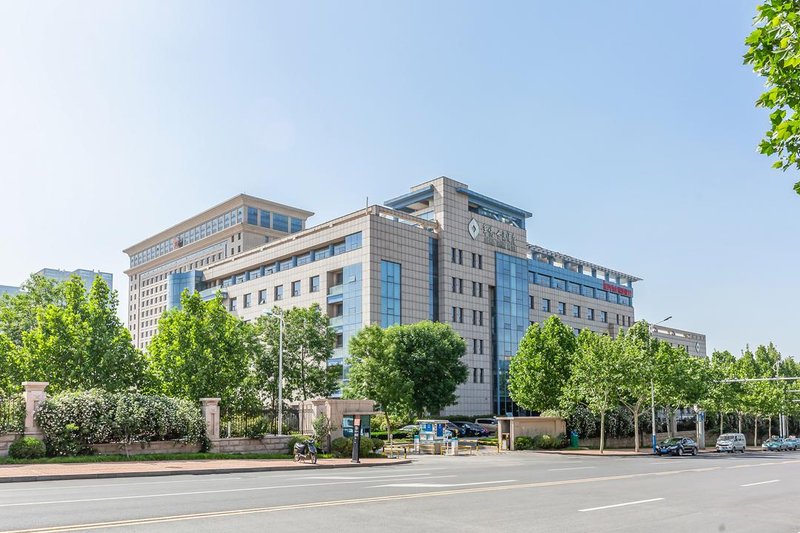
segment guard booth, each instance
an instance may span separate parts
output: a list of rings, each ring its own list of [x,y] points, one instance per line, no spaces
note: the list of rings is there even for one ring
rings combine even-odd
[[[420,428],[419,435],[419,449],[420,453],[430,453],[438,455],[442,453],[442,448],[447,446],[448,441],[446,428],[448,420],[419,420],[418,424]]]
[[[563,418],[555,417],[544,417],[537,416],[533,417],[497,417],[498,429],[497,428],[498,447],[498,451],[515,450],[515,440],[517,436],[523,436],[534,437],[546,434],[555,437],[566,432],[566,423]]]

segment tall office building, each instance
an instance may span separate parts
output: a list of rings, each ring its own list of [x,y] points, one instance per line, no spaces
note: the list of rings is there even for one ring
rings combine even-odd
[[[245,195],[239,195],[226,201],[124,250],[129,256],[130,266],[126,273],[129,278],[128,322],[135,346],[145,348],[155,333],[158,319],[171,303],[178,303],[182,288],[201,289],[202,272],[221,262],[229,260],[255,248],[303,230],[307,219],[314,213]]]
[[[305,229],[305,211],[284,212],[297,218],[297,233],[254,237],[251,245],[231,253],[238,240],[220,239],[218,251],[203,252],[204,259],[187,260],[184,250],[167,249],[165,242],[178,231],[175,227],[125,251],[131,256],[131,299],[129,303],[132,333],[142,347],[153,334],[159,314],[177,303],[180,287],[194,288],[210,299],[219,290],[229,311],[249,321],[257,318],[266,308],[319,305],[327,311],[338,337],[332,363],[342,363],[344,380],[347,375],[347,347],[350,337],[369,323],[385,326],[431,320],[449,323],[465,339],[467,350],[462,361],[469,367],[469,380],[458,388],[458,403],[446,409],[446,414],[473,414],[516,412],[506,387],[507,366],[528,326],[555,313],[570,326],[612,333],[634,321],[633,276],[527,243],[526,223],[531,213],[469,189],[468,185],[443,177],[413,187],[409,193]],[[223,210],[249,212],[248,206],[267,201],[244,198],[236,209],[229,204]],[[160,255],[142,262],[141,253],[162,242]],[[232,237],[250,228],[243,214],[239,228],[228,231]],[[207,238],[195,248],[206,249],[218,241]],[[202,221],[205,214],[184,223],[179,230]]]
[[[700,357],[707,357],[706,344],[706,336],[700,333],[668,327],[664,325],[650,325],[651,336],[668,343],[674,347],[682,347],[688,354]]]

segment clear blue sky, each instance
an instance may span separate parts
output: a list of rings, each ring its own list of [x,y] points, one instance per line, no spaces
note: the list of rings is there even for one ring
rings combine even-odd
[[[768,116],[752,106],[763,84],[741,61],[755,6],[754,1],[680,2],[280,2],[33,2],[0,3],[0,176],[2,188],[0,284],[17,284],[40,267],[95,268],[113,272],[123,305],[127,298],[123,248],[242,191],[317,212],[312,223],[334,217],[405,192],[409,186],[443,174],[465,182],[474,189],[533,212],[528,231],[532,242],[645,278],[636,287],[636,317],[655,321],[672,314],[672,326],[708,333],[709,347],[739,352],[744,346],[774,341],[785,355],[800,354],[800,330],[797,326],[800,198],[790,188],[797,177],[771,170],[769,160],[754,151]]]

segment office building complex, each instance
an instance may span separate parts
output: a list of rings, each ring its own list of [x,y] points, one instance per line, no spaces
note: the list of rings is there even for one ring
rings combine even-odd
[[[10,296],[13,296],[19,293],[21,289],[19,288],[21,287],[13,286],[0,285],[0,296],[7,294]]]
[[[633,285],[639,278],[527,243],[526,223],[531,213],[473,191],[468,186],[443,176],[412,188],[409,193],[305,229],[305,220],[311,213],[244,196],[236,198],[126,250],[131,259],[129,312],[131,329],[138,346],[144,347],[155,330],[157,319],[164,310],[179,304],[180,289],[192,287],[208,298],[220,291],[228,310],[248,321],[257,318],[266,308],[319,305],[326,310],[337,333],[337,345],[332,363],[342,363],[346,380],[348,340],[366,324],[386,326],[432,320],[449,323],[466,340],[467,350],[463,360],[469,368],[469,380],[458,388],[459,403],[447,409],[446,414],[504,413],[517,411],[507,395],[506,378],[508,364],[529,325],[555,313],[570,326],[612,333],[634,322]],[[203,234],[188,244],[184,232],[215,220],[224,212],[236,219],[236,225]],[[257,215],[260,209],[280,211],[293,220],[289,226],[263,227]],[[170,245],[179,233],[185,237],[183,246]]]

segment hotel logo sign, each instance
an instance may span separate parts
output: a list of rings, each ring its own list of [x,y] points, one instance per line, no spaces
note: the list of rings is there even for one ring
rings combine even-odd
[[[471,237],[476,240],[482,234],[484,243],[508,250],[513,252],[517,252],[516,236],[510,230],[500,229],[486,223],[480,224],[474,219],[471,219],[468,226],[468,230]]]

